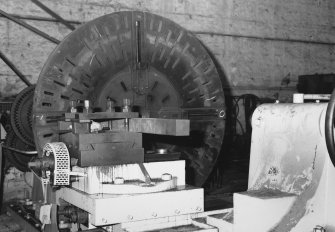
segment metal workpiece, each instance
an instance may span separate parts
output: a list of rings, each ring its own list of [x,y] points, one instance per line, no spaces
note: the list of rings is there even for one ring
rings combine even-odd
[[[92,120],[104,120],[113,119],[132,118],[139,117],[139,114],[136,112],[132,112],[128,111],[124,112],[116,112],[110,111],[112,112],[107,111],[107,112],[86,113],[65,113],[65,119],[66,121],[85,122],[89,122]]]
[[[60,141],[63,141],[67,146],[72,157],[78,159],[77,165],[82,167],[93,166],[101,166],[118,164],[135,163],[144,161],[144,150],[142,147],[142,137],[140,133],[125,132],[122,131],[118,132],[94,133],[81,133],[77,134],[71,133],[65,133],[60,136]]]
[[[189,136],[190,128],[190,122],[189,120],[177,119],[170,119],[148,118],[134,118],[129,120],[129,131],[132,132],[144,133],[160,135],[183,136]]]

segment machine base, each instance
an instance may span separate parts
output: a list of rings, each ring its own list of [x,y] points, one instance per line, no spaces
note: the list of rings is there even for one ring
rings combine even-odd
[[[102,194],[89,194],[70,188],[63,188],[56,193],[58,203],[59,203],[59,198],[89,213],[90,214],[89,221],[93,226],[101,226],[125,222],[142,220],[193,213],[199,212],[203,212],[204,208],[204,204],[203,189],[186,186],[180,186],[175,189],[168,191],[153,193],[131,195],[131,194],[124,195]]]

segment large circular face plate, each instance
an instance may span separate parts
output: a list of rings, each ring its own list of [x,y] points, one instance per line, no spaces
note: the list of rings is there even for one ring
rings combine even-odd
[[[70,100],[90,100],[93,107],[106,110],[106,98],[112,99],[115,106],[122,106],[122,99],[130,98],[140,113],[174,108],[197,108],[204,112],[203,117],[191,120],[191,138],[182,144],[178,143],[173,145],[174,149],[182,152],[183,156],[187,158],[188,168],[193,174],[192,180],[188,182],[197,185],[202,185],[208,176],[215,163],[220,151],[224,132],[224,119],[211,116],[206,118],[207,108],[215,109],[219,112],[224,109],[224,97],[220,78],[211,57],[196,37],[173,22],[160,16],[145,12],[120,12],[103,16],[85,24],[68,35],[56,48],[48,59],[41,73],[36,87],[34,99],[34,129],[36,144],[39,149],[46,143],[58,141],[57,121],[70,107]]]

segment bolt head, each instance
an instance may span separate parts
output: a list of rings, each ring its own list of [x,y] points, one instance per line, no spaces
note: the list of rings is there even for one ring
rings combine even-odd
[[[162,173],[161,179],[164,181],[168,181],[172,179],[172,175],[168,173],[164,173],[163,175]]]
[[[120,177],[116,177],[114,181],[114,184],[120,184],[118,185],[123,184],[124,184],[124,178]]]

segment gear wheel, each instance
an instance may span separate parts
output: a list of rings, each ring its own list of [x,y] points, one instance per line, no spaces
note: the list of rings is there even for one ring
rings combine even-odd
[[[27,164],[33,157],[34,156],[30,155],[23,154],[6,149],[4,149],[4,155],[7,160],[15,167],[19,170],[23,172],[29,171]],[[13,131],[14,130],[12,130],[7,133],[4,145],[15,148],[19,150],[30,151],[34,151],[35,149],[34,147],[27,144],[19,139]]]
[[[10,116],[12,128],[16,136],[25,143],[30,146],[35,146],[32,127],[32,114],[33,100],[35,84],[24,89],[18,94],[13,103],[11,108],[11,112]]]

